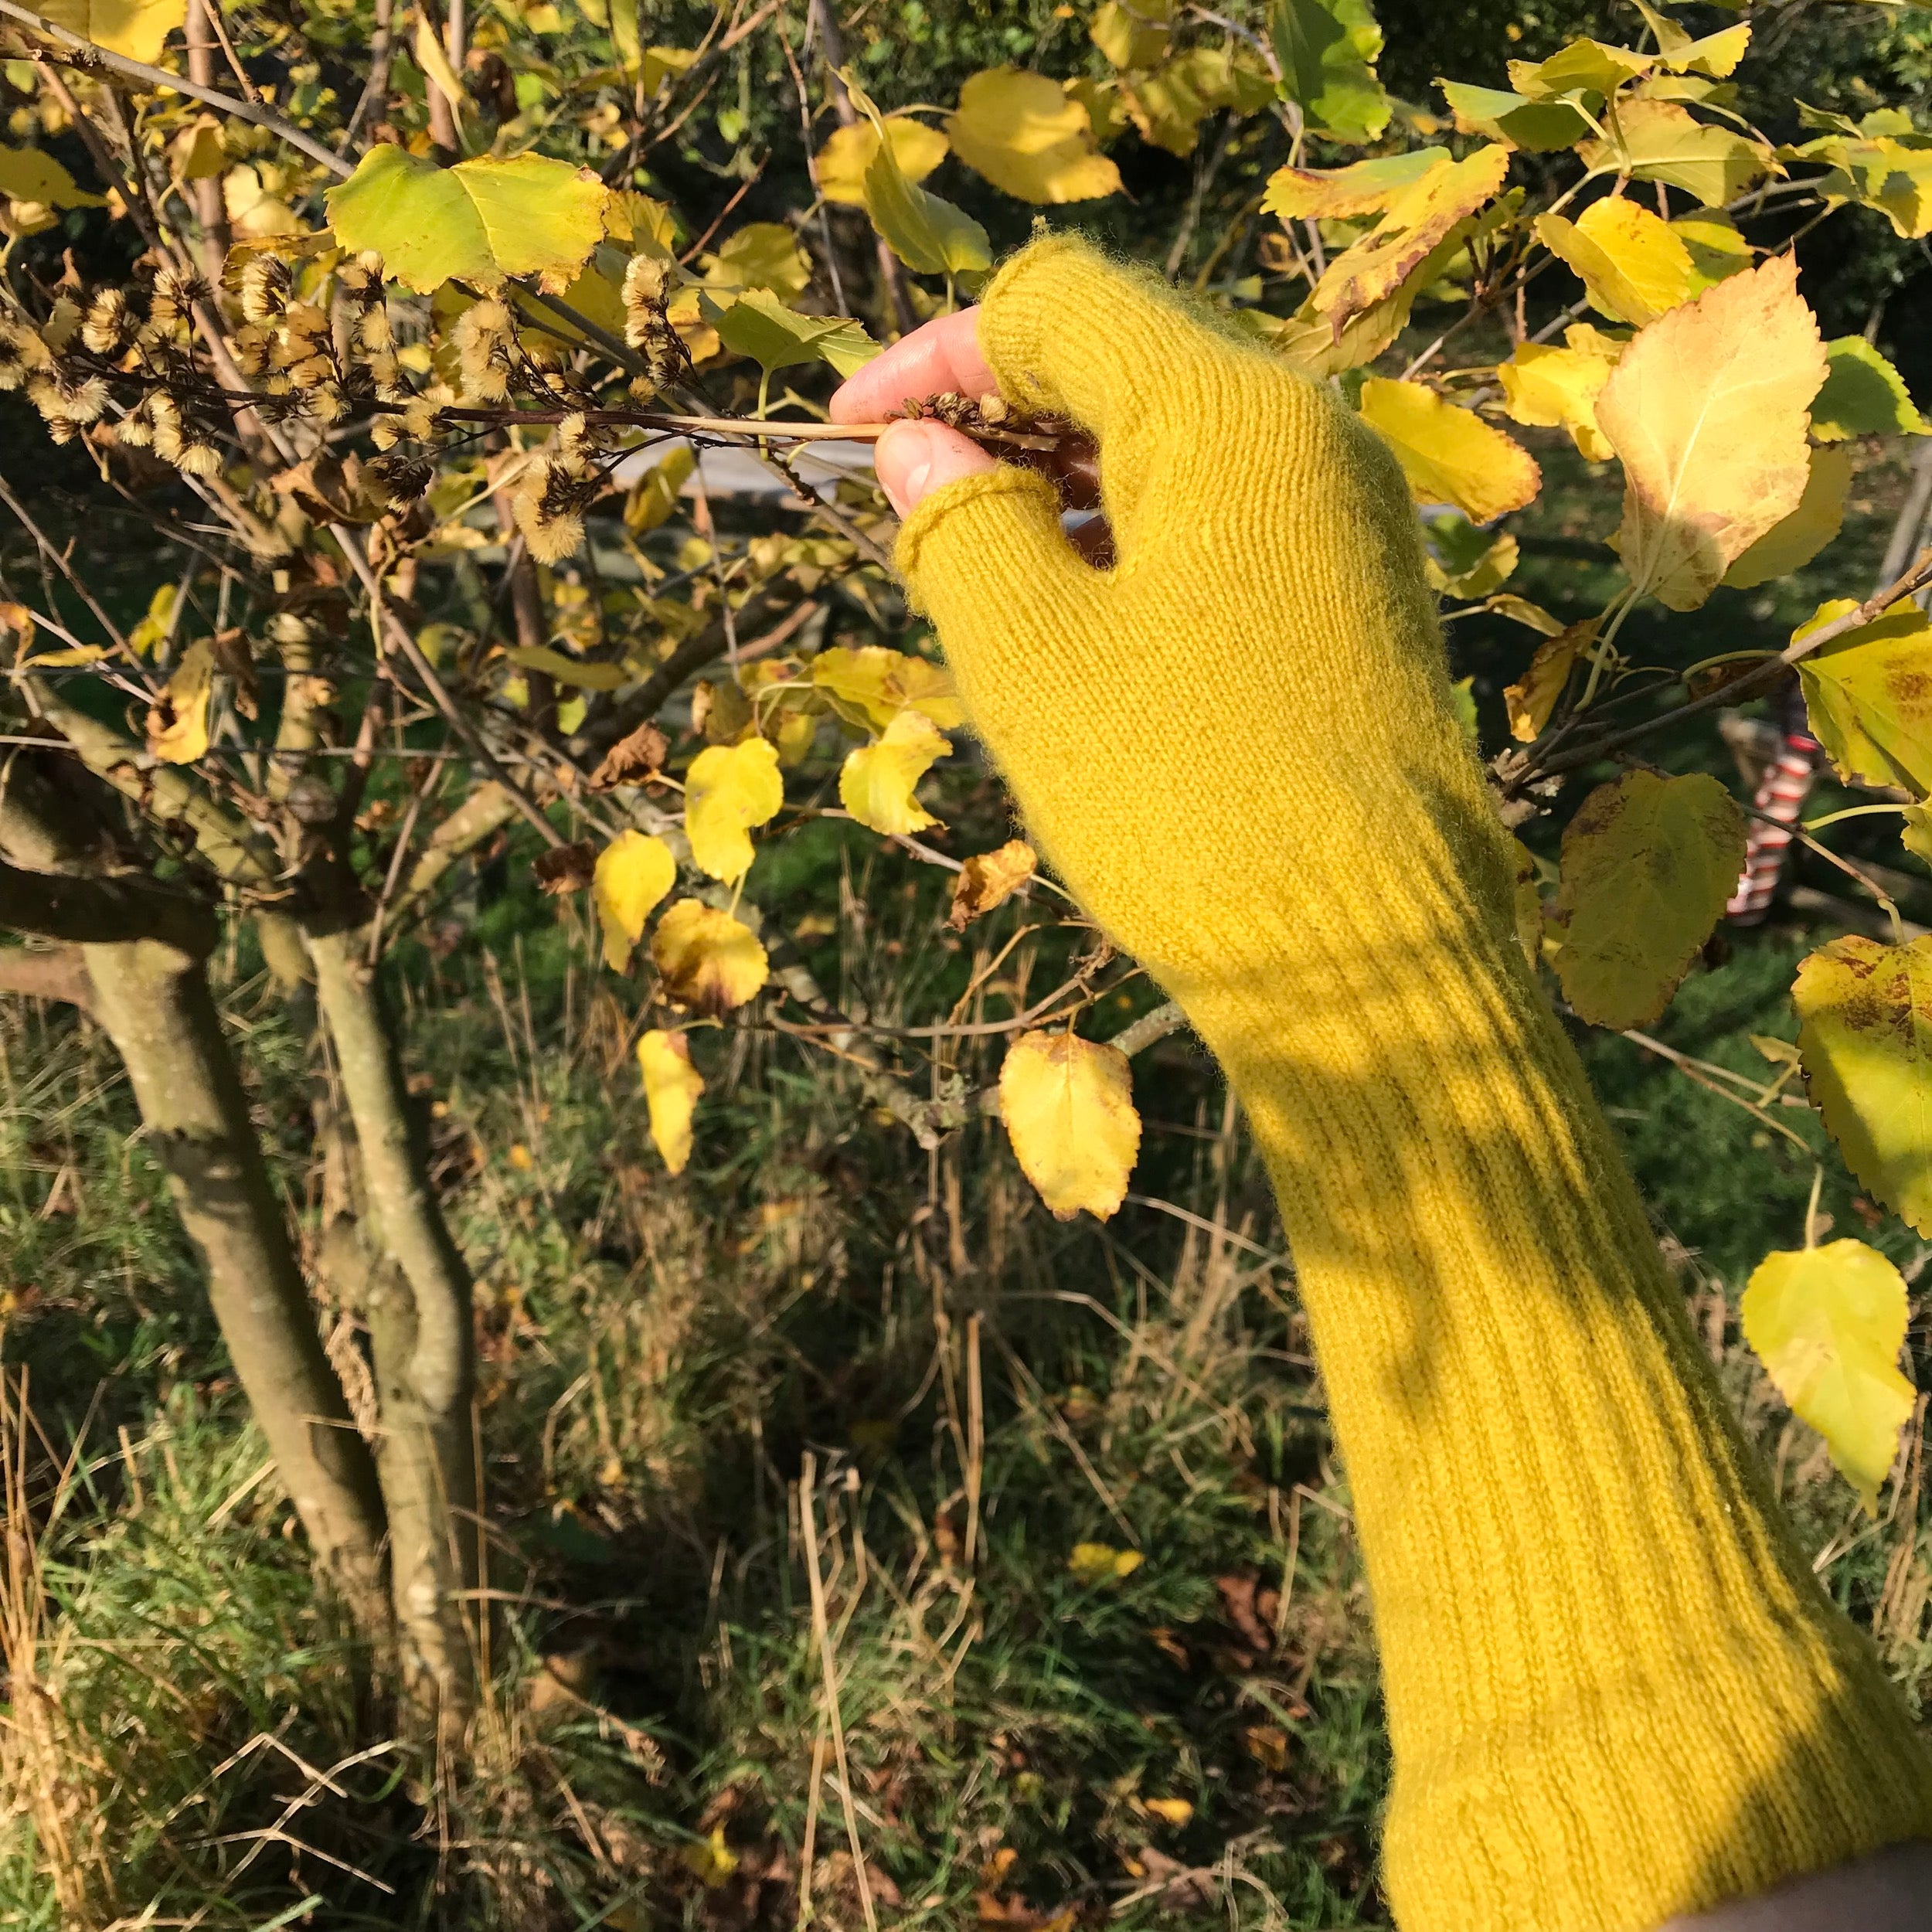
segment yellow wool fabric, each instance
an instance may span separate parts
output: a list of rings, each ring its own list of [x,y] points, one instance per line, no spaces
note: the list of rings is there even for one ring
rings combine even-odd
[[[1049,486],[1015,468],[944,488],[907,520],[898,562],[1037,841],[1089,911],[1179,999],[1238,1092],[1277,1187],[1352,1494],[1375,1610],[1396,1764],[1383,1849],[1388,1895],[1404,1932],[1634,1932],[1932,1831],[1932,1764],[1869,1645],[1819,1592],[1733,1425],[1597,1103],[1515,939],[1508,844],[1457,723],[1407,488],[1387,450],[1325,389],[1077,240],[1038,241],[1003,267],[982,304],[979,341],[1009,402],[1067,413],[1097,433],[1117,565],[1092,570],[1066,545]]]

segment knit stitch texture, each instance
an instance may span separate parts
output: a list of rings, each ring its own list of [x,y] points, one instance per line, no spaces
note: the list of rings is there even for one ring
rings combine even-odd
[[[1396,1767],[1383,1845],[1386,1891],[1404,1932],[1634,1932],[1932,1831],[1932,1764],[1869,1645],[1821,1594],[1731,1420],[1607,1125],[1514,934],[1510,847],[1457,720],[1408,489],[1389,451],[1332,396],[1143,276],[1068,238],[1048,238],[1009,260],[984,300],[980,344],[1009,403],[1066,413],[1095,433],[1117,563],[1097,571],[1070,548],[1047,482],[1010,467],[939,490],[907,519],[897,559],[1036,840],[1090,913],[1179,1001],[1240,1096],[1277,1189],[1351,1486],[1377,1626]]]

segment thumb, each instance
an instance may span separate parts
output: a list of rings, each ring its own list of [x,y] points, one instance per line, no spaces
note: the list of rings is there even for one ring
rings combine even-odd
[[[966,436],[940,423],[909,420],[891,425],[880,437],[875,449],[875,466],[881,487],[902,519],[907,517],[926,496],[947,484],[988,473],[997,467],[994,459]]]

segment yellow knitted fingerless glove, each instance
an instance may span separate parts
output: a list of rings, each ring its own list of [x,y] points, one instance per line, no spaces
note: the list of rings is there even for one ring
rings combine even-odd
[[[1407,488],[1385,447],[1332,396],[1141,275],[1062,237],[1038,242],[1005,264],[984,300],[979,342],[1010,403],[1066,413],[1096,433],[1118,564],[1097,572],[1067,546],[1048,485],[1009,467],[939,490],[906,523],[897,558],[914,600],[933,618],[971,716],[1042,848],[1089,912],[1179,1000],[1233,1082],[1273,1175],[1349,1479],[1378,1628],[1396,1768],[1384,1842],[1386,1891],[1406,1932],[1634,1932],[1912,1837],[1932,1836],[1932,1765],[1868,1645],[1819,1592],[1731,1422],[1604,1119],[1515,938],[1508,844],[1456,719]]]

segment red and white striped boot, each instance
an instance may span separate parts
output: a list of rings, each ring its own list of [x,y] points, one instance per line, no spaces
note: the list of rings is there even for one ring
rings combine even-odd
[[[1727,917],[1736,924],[1753,925],[1763,922],[1775,896],[1797,822],[1815,782],[1819,744],[1808,732],[1801,702],[1793,707],[1798,716],[1787,731],[1778,756],[1767,769],[1753,801],[1759,816],[1750,821],[1744,869],[1726,910]]]

